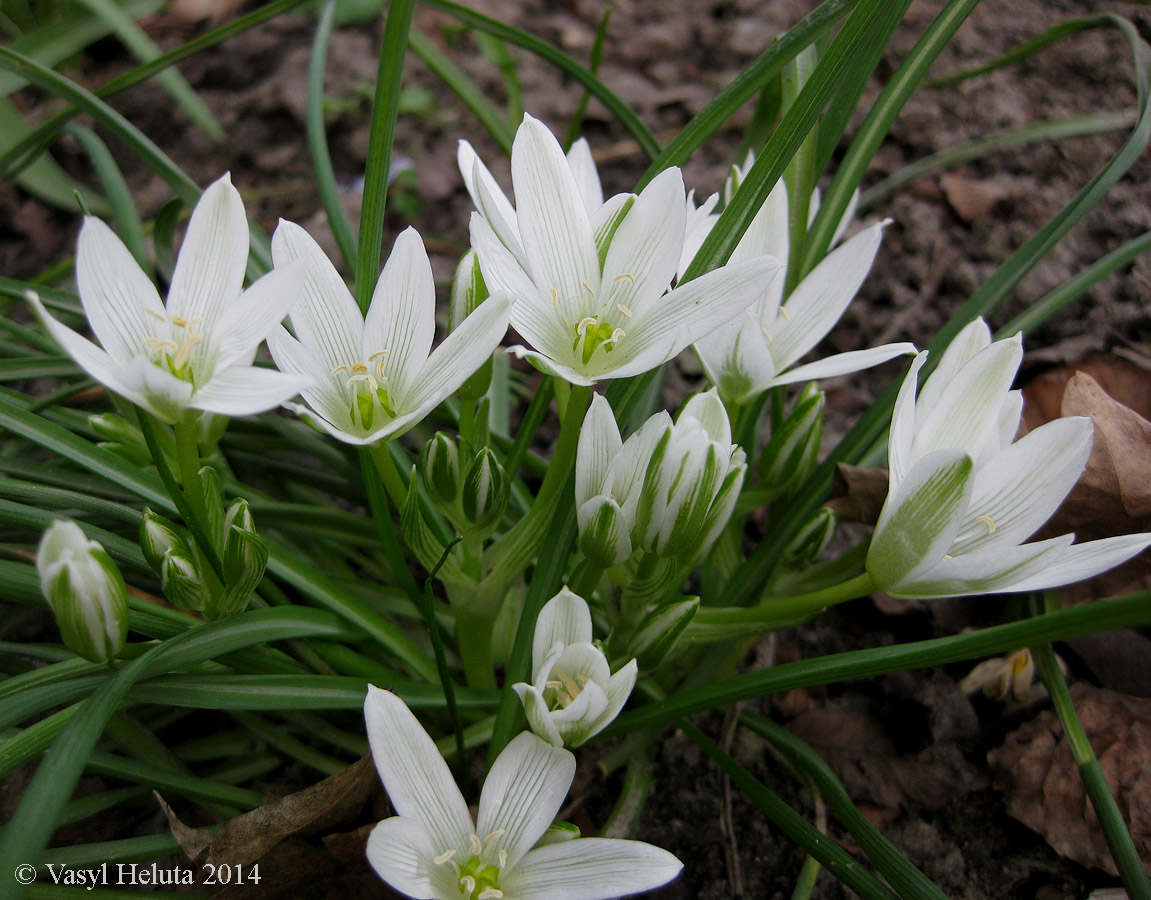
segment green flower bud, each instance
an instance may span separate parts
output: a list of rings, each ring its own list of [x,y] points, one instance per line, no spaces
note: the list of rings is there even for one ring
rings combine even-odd
[[[643,671],[657,668],[674,648],[679,638],[695,616],[700,602],[697,596],[658,607],[647,614],[641,622],[631,640],[625,655],[635,657]]]
[[[171,549],[176,548],[185,556],[190,556],[190,550],[184,537],[170,520],[158,515],[149,508],[145,508],[141,522],[139,538],[142,551],[148,563],[157,574],[159,574],[163,558]]]
[[[476,456],[468,470],[463,486],[462,503],[464,514],[468,521],[479,530],[483,531],[494,527],[502,517],[507,505],[510,489],[508,478],[493,452],[485,447]]]
[[[469,249],[460,260],[455,273],[451,290],[449,312],[449,331],[454,331],[489,295],[475,252]],[[489,357],[480,368],[463,383],[459,390],[460,396],[465,399],[473,400],[483,396],[490,386],[492,374],[492,362]]]
[[[834,536],[838,523],[838,517],[830,508],[820,508],[808,520],[788,545],[781,556],[781,563],[785,566],[795,568],[805,568],[817,559]]]
[[[200,489],[203,493],[208,515],[207,527],[210,535],[223,535],[224,517],[223,497],[218,473],[212,466],[204,466],[199,471]],[[196,489],[196,485],[192,485],[191,489]]]
[[[205,617],[210,620],[229,617],[242,611],[263,577],[268,557],[268,552],[264,540],[257,534],[247,499],[238,498],[230,505],[225,516],[224,527],[222,561],[226,582],[223,594],[219,598],[212,597],[204,609]]]
[[[162,590],[167,600],[174,606],[181,609],[196,611],[202,611],[207,604],[207,592],[197,564],[190,554],[174,547],[166,553],[161,562],[160,571]]]
[[[42,591],[54,613],[65,644],[78,655],[95,663],[105,662],[119,652],[126,640],[128,609],[126,587],[120,572],[100,544],[87,538],[81,528],[72,521],[58,520],[46,530],[39,545],[37,565]]]
[[[460,490],[459,450],[457,444],[448,435],[438,431],[431,440],[425,443],[420,452],[420,472],[432,501],[441,508],[450,509],[454,507]]]
[[[596,495],[581,506],[577,512],[579,527],[579,548],[589,562],[601,568],[607,568],[624,563],[632,554],[632,545],[627,518],[619,504],[609,497]]]
[[[760,457],[758,468],[761,480],[766,487],[779,489],[775,496],[784,495],[807,478],[815,468],[822,438],[825,395],[812,383],[806,386],[797,399],[791,411],[772,435]]]

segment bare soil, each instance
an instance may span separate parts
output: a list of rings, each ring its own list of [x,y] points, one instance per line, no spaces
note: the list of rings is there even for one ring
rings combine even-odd
[[[893,841],[952,897],[974,900],[1080,900],[1115,878],[1062,858],[1036,833],[1008,817],[986,757],[1035,707],[1007,714],[993,701],[966,698],[956,686],[969,667],[958,666],[764,699],[753,705],[792,727],[828,757],[858,802]],[[933,174],[898,189],[864,212],[863,219],[891,218],[879,259],[860,296],[826,344],[836,352],[896,340],[926,341],[1010,253],[1062,207],[1115,151],[1125,135],[1115,132],[1012,150],[969,163],[945,179]],[[296,15],[263,26],[185,64],[181,69],[228,129],[227,143],[215,145],[192,127],[155,86],[138,86],[112,102],[202,185],[229,169],[257,219],[271,231],[280,215],[323,232],[304,136],[305,77],[314,20]],[[665,140],[807,9],[807,4],[741,0],[696,0],[692,4],[616,0],[600,75]],[[955,86],[916,93],[874,162],[868,185],[935,151],[1024,123],[1134,107],[1130,48],[1115,30],[1097,28],[1022,62]],[[789,898],[804,858],[737,790],[727,794],[720,774],[684,735],[668,732],[658,746],[655,786],[635,835],[668,848],[686,862],[682,877],[653,898]],[[421,111],[400,117],[395,153],[414,161],[414,181],[390,202],[388,241],[409,223],[420,228],[444,281],[467,242],[468,201],[455,168],[456,141],[465,136],[490,160],[498,154],[462,106],[417,60],[409,59],[406,84],[426,92]],[[1027,339],[1029,368],[1114,350],[1145,365],[1151,326],[1148,258],[1104,281]],[[846,605],[803,628],[760,643],[744,662],[749,666],[928,637],[1000,615],[999,600],[987,600],[949,616],[922,606],[896,615],[868,600]],[[991,316],[993,326],[1004,322],[1107,252],[1151,228],[1148,183],[1147,155]],[[1139,6],[1087,0],[988,0],[972,14],[933,71],[935,76],[983,63],[1064,19],[1107,11],[1134,19],[1147,37],[1148,21]],[[368,104],[381,28],[373,23],[338,30],[329,53],[330,147],[352,207],[367,148]],[[77,221],[0,186],[0,270],[12,277],[30,277],[69,251]],[[600,0],[487,0],[474,5],[586,59],[606,4]],[[526,109],[561,131],[580,102],[580,87],[526,53],[513,48]],[[583,131],[594,146],[607,190],[628,190],[646,164],[635,144],[594,100]],[[505,94],[498,72],[480,53],[473,37],[442,16],[420,8],[414,23],[498,102]],[[746,767],[799,809],[812,811],[811,794],[756,737],[738,730],[731,751]],[[685,179],[703,195],[719,188],[752,112],[748,107],[685,166]],[[892,368],[828,382],[831,433],[841,433],[896,373]],[[868,96],[872,99],[943,3],[916,0],[884,60]],[[590,773],[599,747],[585,755],[581,815],[592,828],[602,822],[619,786],[618,775],[602,784]],[[154,213],[170,197],[164,184],[113,142],[144,215]],[[71,75],[95,86],[126,65],[119,48],[108,41],[77,61]],[[170,46],[203,28],[166,13],[145,24],[157,41]],[[698,370],[687,358],[669,383],[679,393],[702,383]],[[824,874],[813,896],[837,899],[848,892]],[[75,172],[86,174],[80,152],[65,146],[59,158]],[[722,738],[725,720],[717,714],[700,718],[703,729]],[[851,841],[832,816],[828,831],[852,850]],[[499,160],[491,168],[507,183]],[[1073,675],[1086,675],[1072,656]]]

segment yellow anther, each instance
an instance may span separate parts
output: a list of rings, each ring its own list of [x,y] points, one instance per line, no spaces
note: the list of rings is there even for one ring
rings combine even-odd
[[[949,561],[953,559],[953,557],[947,554],[946,553],[943,557],[943,561]]]
[[[506,867],[508,855],[506,850],[502,849],[498,852],[499,865],[501,869]]]
[[[183,317],[173,315],[169,317],[171,322],[178,327],[183,328],[188,326],[188,320]]]
[[[550,688],[559,689],[563,687],[563,683],[559,681],[554,680],[550,680],[545,683],[545,689]]]
[[[500,890],[496,888],[486,888],[478,895],[477,900],[500,900],[504,897],[504,893]]]
[[[364,373],[368,372],[368,367],[362,362],[357,362],[351,366],[351,372]]]
[[[155,352],[160,353],[165,350],[175,352],[178,348],[177,344],[170,340],[154,338],[148,338],[143,341],[145,347]]]
[[[150,308],[146,308],[145,313],[160,321],[164,322],[168,321],[168,317],[164,314]]]
[[[505,833],[505,829],[499,829],[487,835],[484,841],[485,844],[490,843],[494,840],[496,840],[501,837]]]
[[[981,522],[987,526],[989,534],[994,534],[997,527],[995,522],[989,517],[985,516],[981,516],[976,519],[977,522]]]
[[[1011,668],[1016,677],[1023,673],[1031,664],[1031,658],[1028,650],[1024,649],[1011,656]]]
[[[784,306],[780,306],[779,311],[780,315],[782,315],[785,320],[790,321],[791,319],[790,315]]]
[[[592,317],[584,317],[576,326],[577,335],[584,335],[588,327],[596,324],[596,318]]]
[[[617,304],[617,308],[625,317],[630,318],[634,315],[628,307],[621,303]]]
[[[380,358],[388,355],[391,351],[384,349],[374,353],[368,357],[368,361],[374,361]]]
[[[340,374],[345,373],[350,371],[350,366],[346,365],[340,365],[331,370],[330,375],[334,376]]]
[[[191,353],[195,346],[203,342],[203,338],[199,335],[191,335],[180,348],[173,362],[174,369],[181,369],[186,364]]]
[[[470,876],[464,876],[460,878],[460,885],[463,887],[465,895],[470,898],[476,887],[476,881],[474,877]]]
[[[612,279],[613,282],[618,282],[622,280],[627,280],[631,283],[635,284],[635,280],[634,276],[629,273],[621,273]]]
[[[762,328],[762,332],[767,341],[769,342],[773,341],[773,337],[770,331],[766,328]]]
[[[549,288],[551,299],[553,306],[558,305],[558,294],[555,288]]]
[[[586,280],[583,280],[582,283],[583,286],[591,296],[596,296],[596,292],[592,285]]]
[[[456,854],[456,850],[452,849],[445,852],[434,858],[434,861],[438,866],[448,862]]]
[[[479,837],[473,833],[470,837],[473,853],[478,856],[482,851],[483,847]]]

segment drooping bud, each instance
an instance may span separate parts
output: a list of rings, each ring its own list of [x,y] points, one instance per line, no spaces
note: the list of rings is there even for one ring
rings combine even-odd
[[[95,663],[105,662],[119,652],[126,640],[128,607],[125,583],[119,571],[100,543],[87,538],[81,528],[72,521],[58,520],[46,530],[39,545],[37,565],[42,591],[54,613],[65,644],[78,655]]]
[[[489,295],[475,252],[469,249],[460,260],[454,276],[451,290],[449,312],[449,331],[454,331]],[[466,400],[474,400],[483,396],[487,391],[491,383],[493,363],[489,357],[482,366],[461,385],[459,395]]]
[[[159,575],[164,556],[175,547],[186,556],[190,556],[190,550],[184,537],[172,522],[145,507],[141,521],[139,538],[141,549],[150,567]]]
[[[192,555],[179,548],[173,548],[166,553],[160,564],[160,573],[162,590],[166,599],[177,608],[194,611],[202,611],[206,605],[207,593],[200,571]]]
[[[203,610],[208,621],[229,617],[242,611],[263,577],[268,557],[266,545],[256,530],[247,499],[238,498],[229,506],[224,519],[222,547],[222,562],[225,578],[224,592],[218,599],[212,598]]]
[[[822,437],[825,394],[810,382],[800,394],[790,412],[772,435],[761,455],[758,466],[761,481],[773,498],[784,495],[804,481],[816,467]]]
[[[650,670],[657,668],[674,648],[679,638],[695,616],[700,604],[699,597],[692,597],[658,607],[647,614],[638,627],[629,644],[626,655],[634,656],[643,670]]]
[[[476,456],[468,470],[463,486],[462,505],[465,516],[470,523],[481,531],[494,527],[502,517],[507,505],[510,489],[510,485],[507,476],[491,448],[484,447]]]
[[[420,452],[420,473],[432,500],[436,505],[444,509],[454,508],[460,489],[460,479],[459,452],[456,442],[443,432],[437,432],[430,441],[425,443]]]

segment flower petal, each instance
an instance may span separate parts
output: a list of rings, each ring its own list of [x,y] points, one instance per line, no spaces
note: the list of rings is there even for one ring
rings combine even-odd
[[[231,304],[220,318],[217,333],[212,339],[217,351],[215,366],[216,371],[236,364],[245,365],[251,363],[257,346],[280,324],[300,299],[301,284],[307,275],[304,262],[295,262],[275,269],[259,279]]]
[[[234,366],[216,374],[205,384],[194,391],[188,403],[190,407],[229,416],[244,416],[257,414],[279,406],[311,384],[311,378],[305,375],[288,374],[273,369],[253,366]]]
[[[582,838],[540,847],[531,851],[514,871],[509,871],[501,881],[505,894],[520,900],[606,900],[656,888],[674,879],[682,869],[682,862],[666,851],[643,842],[593,838]]]
[[[306,402],[320,415],[343,428],[352,428],[351,411],[351,402],[338,379],[330,374],[329,367],[318,359],[315,353],[291,336],[284,327],[279,327],[268,336],[268,345],[277,367],[284,373],[306,376],[310,383],[299,391]]]
[[[740,404],[767,389],[776,373],[769,343],[758,318],[749,308],[737,318],[721,326],[695,342],[693,346],[711,383],[715,385],[726,402]]]
[[[610,677],[607,687],[607,706],[591,727],[587,735],[588,738],[595,735],[613,721],[618,715],[627,701],[634,687],[638,672],[638,663],[634,658],[621,669]]]
[[[551,713],[540,691],[533,685],[521,682],[512,685],[523,704],[526,717],[532,732],[555,747],[560,748],[564,747],[564,740],[552,718]]]
[[[893,596],[901,598],[936,598],[1006,592],[1019,590],[1018,585],[1036,577],[1045,578],[1047,572],[1068,551],[1072,536],[1064,535],[1050,540],[1017,546],[1003,546],[945,559],[905,580],[888,592]]]
[[[193,394],[193,384],[180,379],[140,355],[120,367],[114,384],[109,384],[110,389],[122,391],[130,400],[140,397],[139,404],[165,422],[174,423],[186,407],[190,405]]]
[[[942,393],[967,363],[979,353],[991,345],[991,332],[983,317],[979,317],[966,325],[952,340],[945,349],[934,371],[940,376],[924,385],[919,397],[924,409],[928,410],[936,406]]]
[[[168,338],[170,328],[164,308],[155,287],[117,236],[99,219],[86,217],[78,239],[76,274],[78,288],[89,325],[103,348],[112,358],[123,362],[145,351],[145,342],[152,337]]]
[[[167,308],[169,315],[182,317],[191,322],[199,320],[198,331],[210,336],[215,333],[215,325],[227,307],[241,293],[249,249],[249,232],[243,204],[238,191],[232,186],[229,175],[225,174],[204,191],[194,209],[178,257],[168,295]]]
[[[457,161],[467,189],[479,213],[486,219],[501,242],[521,265],[526,265],[520,237],[516,212],[507,197],[483,162],[468,142],[460,140],[457,153]]]
[[[525,359],[540,371],[563,379],[574,385],[587,386],[594,385],[600,376],[590,377],[569,365],[559,362],[544,354],[520,345],[514,345],[507,348],[507,352],[520,359]],[[513,325],[515,325],[514,316],[518,303],[513,308]],[[616,377],[610,373],[603,378]]]
[[[589,218],[604,204],[602,185],[587,139],[581,137],[573,143],[566,156],[570,168],[578,190],[583,199]]]
[[[532,666],[533,676],[537,675],[540,667],[558,642],[563,648],[576,643],[591,644],[593,633],[590,610],[585,600],[564,586],[557,595],[547,602],[540,611],[535,624],[532,651]]]
[[[431,900],[448,895],[442,892],[441,885],[433,884],[434,858],[445,849],[437,847],[422,824],[414,819],[397,816],[382,821],[374,827],[369,836],[366,847],[366,857],[378,875],[394,889],[419,900]]]
[[[593,394],[590,406],[583,422],[578,441],[576,464],[575,496],[577,509],[594,496],[607,492],[606,477],[612,461],[621,451],[623,444],[619,429],[609,402],[600,394]]]
[[[770,380],[770,386],[774,386],[825,379],[855,372],[879,365],[900,355],[913,355],[918,351],[913,343],[902,342],[882,345],[878,347],[841,353],[807,364],[793,368]]]
[[[433,742],[401,699],[396,695],[369,685],[365,705],[365,717],[373,758],[393,807],[401,816],[418,821],[426,830],[432,844],[443,850],[468,847],[473,828],[467,805],[448,768]]]
[[[497,831],[503,832],[498,841],[493,841],[490,850],[503,849],[507,854],[506,868],[510,871],[552,823],[570,787],[575,771],[575,758],[570,752],[555,747],[534,735],[525,732],[518,735],[502,751],[489,772],[482,789],[476,833],[487,836]]]
[[[532,279],[541,289],[556,289],[561,310],[566,314],[578,312],[586,295],[585,281],[597,290],[600,279],[600,268],[588,214],[569,165],[556,139],[542,122],[526,114],[514,140],[511,163],[520,232]],[[573,324],[583,316],[573,318]]]
[[[894,495],[912,465],[911,454],[916,432],[917,418],[916,396],[919,371],[928,359],[928,351],[923,351],[917,354],[903,380],[894,405],[888,443],[889,485],[889,495]]]
[[[302,299],[291,311],[291,320],[296,336],[329,370],[341,365],[350,365],[359,359],[362,349],[363,318],[355,301],[340,275],[317,242],[300,226],[281,219],[272,239],[273,264],[278,268],[300,260],[306,265],[306,274],[303,280]]]
[[[1038,573],[1026,579],[1012,584],[1011,591],[1036,591],[1057,587],[1090,578],[1121,564],[1151,546],[1151,534],[1141,534],[1124,535],[1076,544],[1065,549]]]
[[[389,384],[389,392],[397,396],[405,395],[423,368],[431,348],[435,330],[435,290],[431,267],[422,239],[415,229],[408,227],[396,240],[391,253],[378,280],[364,323],[362,362],[381,351],[387,351],[385,370]]]

